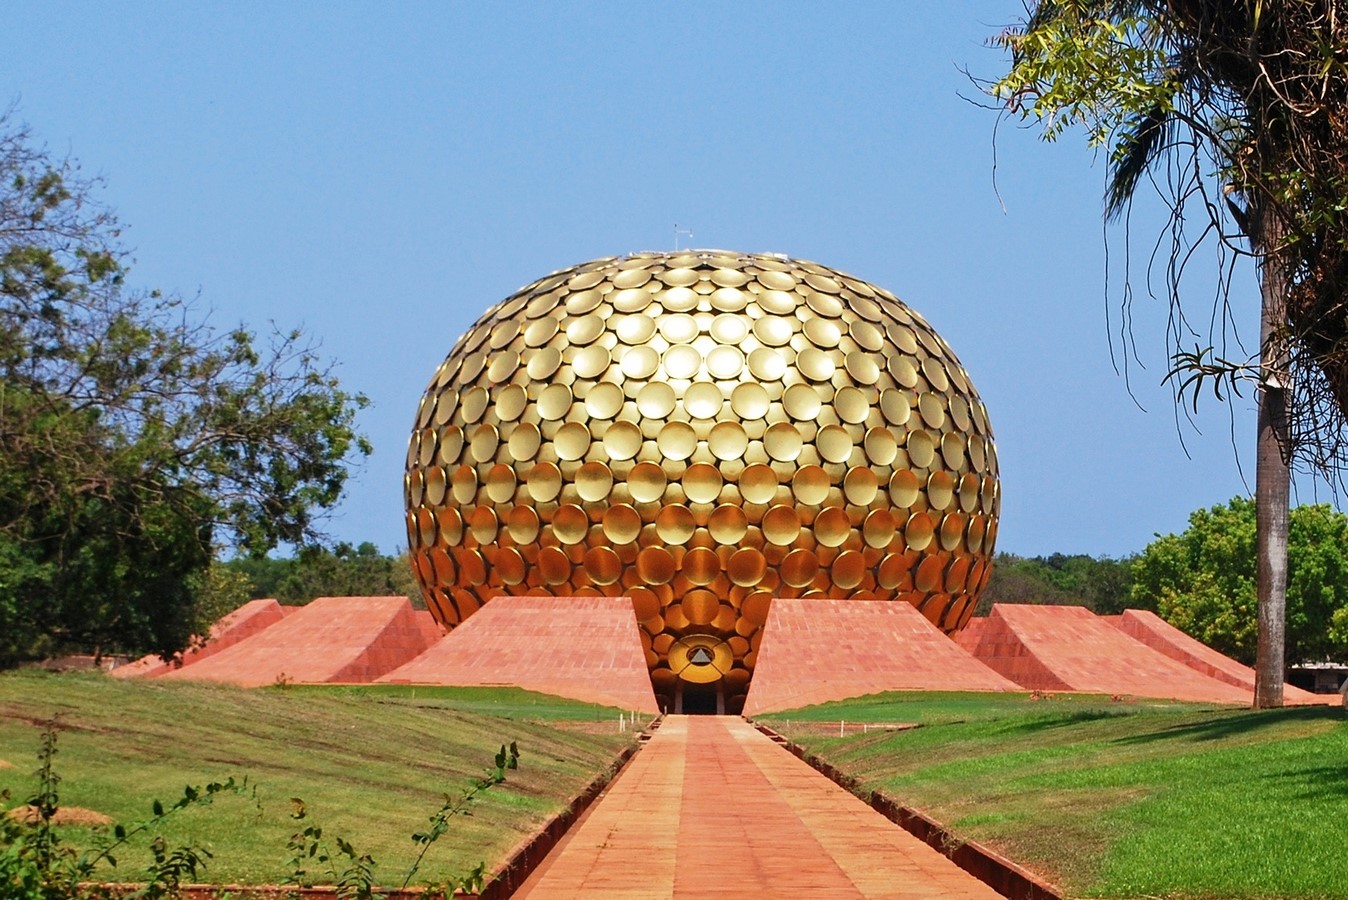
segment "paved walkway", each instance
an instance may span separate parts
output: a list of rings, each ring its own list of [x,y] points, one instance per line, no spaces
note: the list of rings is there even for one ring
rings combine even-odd
[[[515,896],[541,900],[553,898],[785,897],[872,898],[999,898],[998,894],[822,776],[737,717],[667,716],[653,737],[590,812]]]

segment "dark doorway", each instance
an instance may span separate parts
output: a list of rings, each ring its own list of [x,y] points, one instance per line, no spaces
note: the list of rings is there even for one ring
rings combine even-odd
[[[683,713],[691,715],[717,715],[717,695],[712,692],[701,692],[685,691],[683,698]]]

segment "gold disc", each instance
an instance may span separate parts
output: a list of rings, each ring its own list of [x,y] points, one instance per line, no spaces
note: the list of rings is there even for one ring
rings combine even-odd
[[[584,541],[588,533],[589,525],[588,516],[582,508],[573,504],[563,504],[554,513],[551,524],[553,533],[562,544],[571,545],[578,544]]]
[[[732,421],[721,421],[712,428],[708,440],[708,445],[715,457],[722,461],[730,461],[740,459],[748,447],[749,439],[744,429],[739,423]]]
[[[769,503],[775,498],[779,484],[776,473],[770,466],[763,464],[756,464],[746,467],[740,476],[739,486],[742,497],[750,503],[763,504]]]
[[[665,374],[671,378],[684,379],[692,379],[700,373],[703,363],[703,357],[697,349],[690,345],[676,345],[671,347],[665,352],[661,362]]]
[[[714,503],[718,498],[723,484],[721,474],[715,466],[705,463],[696,463],[686,469],[682,481],[685,495],[689,501],[697,503]]]
[[[768,427],[763,440],[765,450],[771,458],[783,462],[793,462],[799,457],[803,444],[802,436],[794,426],[788,423],[779,423]]]
[[[599,462],[590,462],[582,465],[577,471],[575,477],[575,483],[579,496],[586,502],[595,503],[607,499],[613,487],[613,475],[607,466]]]
[[[656,381],[645,385],[637,392],[636,403],[638,410],[643,417],[650,419],[665,419],[673,410],[676,403],[676,395],[673,388],[667,383]]]
[[[768,392],[763,386],[753,382],[743,382],[735,387],[731,395],[731,406],[736,415],[747,421],[762,419],[770,407],[770,398]]]
[[[659,354],[649,346],[628,347],[622,358],[620,364],[620,369],[625,377],[636,380],[641,380],[649,378],[658,370],[661,362]]]
[[[660,452],[666,457],[673,460],[684,460],[691,456],[697,447],[697,435],[692,426],[685,422],[672,421],[666,423],[660,430],[656,440]]]
[[[821,457],[831,463],[846,463],[850,457],[853,447],[853,440],[847,429],[838,425],[827,425],[820,429],[815,442]]]
[[[684,544],[694,533],[696,526],[695,520],[691,512],[684,506],[677,504],[671,504],[661,509],[656,515],[655,524],[657,533],[661,540],[667,544],[676,545]]]
[[[795,384],[788,388],[782,396],[783,407],[787,414],[798,422],[815,421],[822,407],[822,402],[818,392],[812,387],[806,384]]]
[[[640,462],[632,468],[628,475],[628,491],[636,502],[649,503],[658,502],[662,498],[666,488],[667,480],[663,469],[658,465],[652,462]]]
[[[821,511],[814,521],[813,530],[817,540],[823,547],[839,547],[845,542],[851,530],[850,520],[845,510],[837,507],[830,507]]]
[[[713,511],[708,521],[708,529],[713,539],[723,545],[735,545],[744,539],[748,528],[748,518],[741,506],[730,504],[722,504]]]
[[[604,420],[614,418],[622,409],[625,397],[622,388],[617,384],[610,382],[600,382],[591,386],[585,397],[584,403],[587,414],[592,418]]]
[[[604,448],[610,459],[617,461],[629,460],[637,456],[641,449],[643,441],[641,430],[637,425],[626,421],[614,422],[605,430],[602,441]]]
[[[780,546],[788,546],[794,542],[799,535],[801,528],[801,523],[799,517],[793,508],[783,505],[777,505],[768,510],[764,515],[761,524],[763,535],[770,543]]]
[[[815,465],[807,465],[799,468],[793,477],[792,484],[793,495],[798,503],[810,506],[822,505],[827,499],[831,484],[831,478],[823,468]]]
[[[716,384],[708,382],[698,382],[689,386],[684,395],[684,408],[693,419],[713,419],[719,414],[724,402],[724,397],[720,388]]]

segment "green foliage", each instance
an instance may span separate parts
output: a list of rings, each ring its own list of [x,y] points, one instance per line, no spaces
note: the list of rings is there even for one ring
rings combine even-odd
[[[310,823],[289,838],[287,848],[293,853],[288,862],[290,872],[285,883],[301,886],[313,885],[319,877],[335,885],[337,897],[355,900],[377,900],[375,870],[377,863],[370,854],[358,852],[350,841],[340,836],[333,837],[331,844],[325,839],[322,826]],[[505,771],[518,769],[519,752],[516,744],[512,741],[508,747],[503,744],[494,759],[494,765],[459,795],[446,794],[442,806],[429,819],[431,828],[410,837],[421,848],[406,873],[400,888],[405,890],[419,870],[429,848],[448,831],[453,817],[471,815],[470,806],[480,794],[505,782]],[[452,896],[455,891],[480,892],[485,884],[486,862],[480,862],[466,873],[453,876],[433,886],[434,893]],[[292,819],[304,822],[308,817],[307,805],[301,798],[292,798]]]
[[[1054,553],[1046,557],[1023,557],[1001,552],[997,557],[988,586],[980,597],[977,614],[984,614],[996,603],[1062,605],[1081,605],[1101,615],[1117,614],[1129,606],[1132,558],[1116,559]]]
[[[1160,536],[1134,561],[1132,599],[1136,605],[1152,604],[1161,616],[1190,635],[1244,663],[1254,659],[1257,624],[1255,580],[1255,504],[1239,496],[1225,505],[1197,511],[1190,516],[1188,529],[1180,535]],[[1348,614],[1342,611],[1348,607],[1348,518],[1326,505],[1305,505],[1290,511],[1288,546],[1289,570],[1286,613],[1288,661],[1295,662],[1317,661],[1348,651]]]
[[[383,556],[373,543],[364,542],[355,547],[343,542],[330,550],[322,547],[307,547],[291,558],[268,558],[238,557],[223,564],[223,568],[248,583],[247,593],[253,598],[274,598],[287,605],[302,605],[318,597],[331,596],[406,596],[421,608],[424,604],[406,553],[396,556]]]
[[[474,780],[466,791],[456,796],[446,794],[442,805],[429,819],[430,827],[427,831],[414,833],[411,838],[421,849],[405,875],[402,885],[405,889],[418,871],[427,852],[431,846],[449,830],[450,821],[455,817],[471,815],[470,807],[480,794],[505,782],[507,769],[512,771],[518,769],[519,753],[517,745],[513,740],[509,745],[502,745],[494,758],[494,765],[482,776]],[[440,891],[448,896],[454,891],[478,892],[482,890],[485,873],[485,863],[480,863],[466,874],[437,886]]]
[[[220,333],[197,321],[193,310],[176,297],[129,288],[118,220],[94,198],[94,183],[81,178],[76,167],[34,147],[27,132],[0,114],[0,588],[0,663],[65,650],[171,653],[182,648],[207,615],[208,567],[219,545],[261,554],[283,542],[300,545],[318,540],[317,518],[341,497],[349,459],[370,450],[353,425],[365,398],[347,393],[298,330],[259,338],[243,327]]]
[[[1040,121],[1045,139],[1052,142],[1072,127],[1084,126],[1091,146],[1106,146],[1135,118],[1156,108],[1171,109],[1179,86],[1167,72],[1168,49],[1156,41],[1160,34],[1146,18],[1125,12],[1130,4],[1107,2],[1051,2],[1038,4],[1031,21],[1022,29],[1007,29],[996,41],[1014,52],[1014,67],[992,87],[992,94],[1016,116]]]
[[[1348,10],[1342,2],[1229,3],[1222,0],[1035,0],[1024,21],[999,33],[993,42],[1011,54],[1008,71],[985,87],[1003,113],[1053,141],[1074,127],[1083,129],[1089,145],[1106,150],[1110,173],[1105,203],[1109,217],[1126,213],[1142,187],[1154,191],[1166,214],[1150,255],[1147,294],[1170,302],[1167,339],[1173,367],[1167,379],[1179,401],[1210,388],[1220,400],[1267,379],[1266,366],[1289,394],[1287,406],[1296,438],[1283,447],[1286,457],[1310,464],[1334,479],[1342,473],[1344,412],[1348,409],[1348,324],[1341,299],[1348,294],[1348,203],[1348,131],[1341,126],[1348,107]],[[1255,256],[1270,294],[1272,327],[1254,354],[1232,354],[1231,283],[1232,253]],[[1206,268],[1204,285],[1215,284],[1211,316],[1185,314],[1193,295],[1181,285],[1194,262]],[[1133,292],[1124,282],[1125,320]],[[1124,365],[1133,350],[1125,340]],[[1206,240],[1211,253],[1197,252]]]
[[[428,830],[427,816],[442,804],[441,795],[479,776],[506,727],[532,761],[510,776],[509,789],[486,792],[426,857],[416,878],[434,883],[465,872],[484,858],[492,868],[505,859],[522,833],[559,812],[635,738],[617,727],[618,710],[501,687],[472,689],[405,685],[299,686],[283,691],[174,680],[113,679],[94,673],[53,674],[25,669],[0,674],[0,759],[19,762],[35,743],[31,723],[62,711],[62,801],[129,822],[142,817],[145,797],[177,797],[184,785],[246,771],[258,803],[184,815],[163,832],[170,843],[200,842],[215,853],[206,879],[218,883],[275,884],[287,877],[285,842],[298,828],[289,817],[291,796],[304,797],[327,835],[341,834],[380,862],[379,875],[396,886],[416,851],[407,836]],[[0,786],[23,798],[32,792],[25,768],[0,768]],[[61,826],[67,841],[84,847],[88,834],[79,826]]]

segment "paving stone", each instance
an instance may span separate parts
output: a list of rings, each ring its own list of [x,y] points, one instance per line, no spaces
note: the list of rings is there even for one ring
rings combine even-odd
[[[667,716],[652,738],[589,813],[515,896],[532,900],[571,898],[674,898],[813,897],[844,898],[998,898],[998,894],[846,792],[736,717]]]
[[[628,598],[592,597],[497,597],[422,654],[379,679],[383,682],[474,686],[509,684],[540,692],[652,714],[658,710],[632,604]]]
[[[1020,686],[986,666],[953,642],[909,603],[841,600],[776,598],[770,608],[744,710],[748,716],[887,691],[907,690],[1016,691]]]

